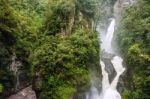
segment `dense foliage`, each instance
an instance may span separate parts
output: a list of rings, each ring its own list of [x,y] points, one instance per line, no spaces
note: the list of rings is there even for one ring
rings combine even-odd
[[[89,83],[89,70],[90,66],[97,66],[99,59],[99,46],[96,33],[92,28],[92,22],[95,16],[96,16],[97,0],[87,0],[83,2],[80,0],[23,0],[0,0],[0,57],[0,98],[3,98],[17,91],[16,86],[16,81],[17,75],[13,73],[10,69],[12,62],[12,57],[16,54],[16,61],[20,61],[24,67],[22,68],[29,77],[24,79],[30,82],[28,83],[32,85],[37,95],[37,98],[42,99],[67,99],[75,94],[80,88],[87,87]]]
[[[96,33],[94,31],[93,32],[91,27],[87,27],[87,25],[91,26],[91,22],[92,16],[90,16],[81,12],[81,8],[77,7],[79,6],[77,2],[80,2],[77,0],[76,2],[73,0],[65,1],[67,0],[59,0],[55,1],[53,0],[49,0],[48,6],[48,10],[46,12],[46,16],[43,25],[43,27],[41,27],[40,32],[38,36],[38,43],[34,46],[36,46],[33,52],[30,56],[30,59],[32,63],[32,67],[31,69],[34,80],[33,89],[39,94],[37,94],[40,99],[46,99],[50,97],[53,99],[66,99],[72,96],[79,89],[88,85],[89,81],[89,74],[88,69],[90,66],[90,64],[97,65],[96,60],[97,62],[99,57],[97,56],[99,52],[98,49],[98,42]],[[83,3],[86,4],[92,4],[88,2],[93,1],[94,0],[86,0],[88,1]],[[90,13],[95,13],[94,9],[89,12]],[[93,5],[95,8],[96,6]],[[81,4],[84,2],[80,3]]]
[[[61,99],[66,99],[72,95],[76,91],[76,87],[82,87],[89,83],[89,76],[88,69],[89,63],[93,63],[94,65],[94,60],[92,60],[97,58],[98,50],[96,50],[96,48],[98,49],[98,42],[96,38],[96,34],[89,31],[78,30],[70,36],[68,36],[64,38],[61,37],[61,35],[53,36],[47,36],[45,37],[40,41],[41,43],[34,51],[30,58],[31,58],[33,65],[32,69],[35,77],[42,79],[42,83],[37,82],[35,85],[35,90],[40,91],[39,95],[40,99],[47,99],[49,96],[53,99],[58,99],[63,98]]]
[[[10,56],[12,53],[12,51],[16,43],[16,39],[17,21],[14,16],[13,12],[13,8],[12,10],[7,3],[7,0],[1,0],[0,3],[0,93],[5,92],[6,92],[12,88],[14,87],[14,77],[10,71],[9,72],[8,68],[10,64],[11,59]]]
[[[118,30],[117,33],[117,39],[119,43],[118,43],[125,58],[127,65],[128,70],[128,74],[126,75],[131,75],[126,78],[130,80],[129,81],[130,88],[124,92],[124,99],[149,99],[150,97],[150,5],[150,1],[148,0],[139,0],[139,2],[135,5],[127,9],[126,10],[122,19],[121,25]]]
[[[99,46],[97,37],[96,33],[93,29],[94,26],[93,21],[98,20],[99,14],[98,10],[99,0],[31,0],[0,0],[0,98],[3,99],[20,89],[17,89],[16,85],[17,77],[18,75],[11,70],[12,58],[16,54],[16,58],[15,60],[20,62],[23,64],[23,68],[28,78],[24,78],[24,80],[27,80],[29,85],[33,84],[32,85],[36,93],[38,99],[68,99],[72,97],[78,90],[82,89],[86,89],[89,84],[89,68],[98,68],[99,60]],[[150,99],[150,27],[150,0],[140,0],[137,4],[126,9],[116,35],[119,47],[120,47],[126,62],[128,70],[126,80],[127,78],[129,87],[123,93],[123,99]],[[107,0],[108,4],[112,6],[116,0]],[[105,5],[106,0],[101,0],[105,6],[107,3]],[[106,8],[103,12],[106,17],[105,12]]]

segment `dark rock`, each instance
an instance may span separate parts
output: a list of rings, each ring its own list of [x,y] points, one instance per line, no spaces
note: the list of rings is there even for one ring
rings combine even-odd
[[[107,59],[112,60],[115,55],[111,53],[108,53],[104,51],[101,52],[102,59]]]
[[[30,87],[27,87],[21,91],[16,94],[11,96],[5,99],[37,99],[36,96],[35,92],[32,90],[32,86],[28,86]]]
[[[116,75],[116,72],[113,66],[113,64],[112,64],[110,59],[106,58],[102,58],[102,60],[105,64],[105,70],[107,71],[109,78],[109,79],[110,84]]]
[[[110,53],[108,53],[104,51],[102,51],[102,57],[101,58],[102,60],[105,64],[105,70],[107,71],[109,78],[109,79],[110,84],[116,75],[117,74],[112,63],[111,62],[111,61],[115,55]]]
[[[72,99],[86,99],[86,94],[82,92],[83,93],[79,93],[73,96]]]
[[[16,80],[15,81],[15,88],[14,92],[18,91],[24,88],[29,85],[30,81],[29,82],[28,71],[26,68],[26,67],[25,63],[24,65],[22,61],[18,59],[15,52],[13,52],[12,61],[11,65],[10,66],[10,71],[12,71],[14,76],[15,76]]]

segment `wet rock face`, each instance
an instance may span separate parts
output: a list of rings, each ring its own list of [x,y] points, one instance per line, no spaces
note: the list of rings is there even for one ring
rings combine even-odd
[[[126,81],[128,80],[123,77],[126,75],[121,75],[119,79],[119,81],[117,87],[118,90],[121,94],[123,92],[126,87],[125,85],[125,81]]]
[[[32,90],[32,86],[30,86],[26,88],[16,94],[13,95],[5,99],[37,99],[36,96],[35,92]]]
[[[85,93],[81,93],[79,94],[78,94],[70,98],[71,99],[86,99],[86,94]]]
[[[15,88],[14,92],[26,87],[28,84],[29,86],[29,77],[27,76],[28,70],[27,71],[26,67],[21,60],[18,59],[15,53],[13,53],[12,60],[12,62],[10,66],[10,71],[12,71],[14,76],[15,76],[16,80],[15,78]]]
[[[102,51],[101,54],[102,58],[112,60],[115,55],[110,53],[108,53],[104,51]]]
[[[110,84],[116,75],[116,72],[113,66],[113,64],[112,64],[110,59],[106,58],[102,58],[102,60],[105,64],[105,70],[107,71],[109,79]]]
[[[110,84],[116,75],[117,74],[112,63],[111,62],[111,61],[115,55],[113,54],[108,53],[104,51],[103,50],[101,54],[102,54],[101,60],[102,58],[102,60],[105,64],[105,70],[107,71],[109,79],[109,83],[110,81]]]

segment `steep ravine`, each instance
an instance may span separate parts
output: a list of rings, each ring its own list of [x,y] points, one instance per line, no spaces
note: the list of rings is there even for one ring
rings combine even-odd
[[[107,18],[106,19],[109,24],[110,22],[110,26],[109,26],[105,24],[105,25],[108,29],[103,29],[104,31],[102,35],[101,29],[98,30],[101,36],[99,39],[105,40],[101,42],[105,42],[106,44],[102,43],[100,45],[102,46],[101,49],[105,49],[106,50],[101,50],[101,58],[102,72],[103,78],[105,74],[105,80],[107,80],[108,81],[103,82],[104,84],[99,83],[99,85],[94,81],[95,77],[92,82],[94,86],[91,86],[91,90],[86,93],[85,95],[80,97],[79,99],[112,99],[120,99],[120,96],[119,91],[120,93],[123,89],[124,85],[123,80],[120,80],[119,78],[122,73],[124,70],[124,68],[122,68],[122,60],[119,55],[119,58],[118,55],[120,53],[116,53],[117,50],[112,48],[112,42],[111,42],[113,38],[113,33],[110,33],[115,31],[115,29],[119,23],[121,16],[122,10],[126,7],[132,4],[133,1],[131,0],[119,0],[115,3],[114,8],[114,13],[112,14],[107,14]],[[17,82],[16,84],[16,88],[23,89],[19,91],[19,92],[14,95],[13,95],[6,99],[36,99],[36,97],[35,93],[32,88],[32,86],[28,86],[28,81],[23,81],[24,79],[23,80],[19,79],[22,78],[22,75],[26,74],[25,71],[22,69],[24,68],[20,60],[17,60],[15,54],[12,56],[12,60],[11,69],[14,73],[14,75],[16,75]],[[106,91],[104,91],[105,87],[111,86],[111,83],[115,90],[109,89]],[[117,96],[119,98],[108,97],[114,92]],[[114,66],[118,66],[118,63],[121,68],[118,69]],[[116,88],[118,83],[120,87]],[[111,35],[107,35],[106,32],[108,33],[109,32],[110,34]],[[108,86],[107,85],[105,86],[106,82],[108,83]],[[103,28],[99,26],[98,24],[98,28]],[[119,89],[118,92],[116,89]],[[109,27],[110,28],[112,29],[109,30]],[[119,61],[119,63],[117,62],[115,61]],[[26,75],[24,77],[28,77]],[[112,84],[112,82],[116,82],[114,83]],[[112,17],[113,15],[115,17]],[[70,25],[72,23],[71,21]],[[118,78],[119,79],[119,83],[118,80]],[[103,94],[103,95],[101,94],[102,92]],[[111,19],[108,18],[110,18],[111,16]],[[73,19],[72,21],[74,21]],[[107,46],[105,45],[107,44]],[[108,79],[107,78],[108,75]],[[24,78],[26,79],[28,78]],[[104,81],[104,79],[102,80]],[[71,26],[70,27],[71,29]],[[104,48],[105,47],[107,48]],[[115,79],[117,80],[114,80]],[[27,86],[29,87],[26,87]]]
[[[28,72],[25,65],[22,61],[18,59],[15,52],[13,52],[12,58],[12,62],[10,66],[10,71],[12,71],[14,76],[16,77],[15,90],[14,89],[15,94],[10,96],[11,97],[5,98],[8,99],[36,99],[36,95],[32,88],[32,85],[30,85],[31,81],[29,80],[31,79],[28,75],[27,76]]]
[[[122,17],[122,13],[124,9],[128,7],[133,5],[136,2],[132,0],[118,0],[114,5],[113,15],[109,16],[107,20],[108,21],[110,22],[110,25],[106,27],[109,29],[105,30],[105,27],[100,27],[106,25],[101,25],[105,23],[99,23],[97,30],[100,34],[100,41],[103,42],[99,45],[101,45],[101,58],[100,63],[101,65],[103,78],[102,79],[102,90],[100,91],[94,86],[92,85],[90,93],[87,94],[86,99],[121,99],[121,93],[124,89],[125,85],[124,84],[124,79],[122,75],[125,75],[125,67],[122,65],[124,64],[120,54],[119,49],[116,44],[114,47],[115,41],[114,39],[113,41],[114,35],[114,33],[117,28]],[[112,18],[109,18],[110,17]]]

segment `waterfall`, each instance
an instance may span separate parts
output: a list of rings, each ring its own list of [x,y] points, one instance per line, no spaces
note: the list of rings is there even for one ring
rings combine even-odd
[[[99,39],[101,47],[100,50],[101,48],[100,58],[101,56],[100,62],[102,73],[102,89],[100,92],[99,90],[92,82],[91,86],[90,93],[89,91],[86,95],[86,99],[122,99],[120,94],[117,89],[117,87],[119,80],[120,76],[122,75],[125,70],[125,69],[122,64],[123,60],[121,56],[119,56],[119,53],[117,49],[118,49],[116,45],[115,46],[115,52],[112,45],[112,41],[114,36],[115,27],[117,27],[118,23],[119,23],[121,18],[121,14],[124,8],[130,6],[132,6],[138,0],[117,0],[114,6],[114,15],[112,15],[116,18],[111,18],[111,21],[108,27],[106,33],[104,29],[103,28],[103,24],[102,26],[100,22],[98,26],[97,25],[97,30],[99,34]],[[93,82],[95,81],[91,81]]]
[[[103,42],[101,46],[101,49],[103,49],[107,52],[109,53],[113,53],[112,47],[111,46],[111,42],[113,38],[114,31],[115,23],[115,19],[112,19],[112,20],[109,27],[108,28],[106,36],[104,39],[105,40],[101,42]]]
[[[106,70],[105,64],[101,59],[100,61],[102,72],[102,77],[103,75],[102,82],[102,89],[101,94],[93,85],[91,88],[91,92],[90,96],[88,93],[86,99],[121,99],[121,95],[120,94],[117,90],[117,84],[120,76],[125,70],[125,69],[122,64],[123,60],[121,57],[114,54],[113,48],[111,43],[112,43],[113,36],[114,34],[115,24],[115,20],[113,17],[107,30],[107,31],[106,35],[101,39],[100,37],[100,39],[102,43],[101,45],[102,53],[104,52],[108,54],[113,54],[114,57],[111,59],[111,63],[112,63],[115,70],[117,74],[116,75],[111,83],[110,83],[108,74]],[[103,55],[100,57],[103,58]],[[99,31],[99,35],[101,34]]]
[[[104,99],[121,99],[121,96],[117,90],[117,84],[120,76],[124,71],[125,69],[122,64],[123,59],[119,56],[114,56],[112,60],[111,61],[112,65],[113,63],[114,68],[117,73],[117,74],[111,83],[109,83],[108,74],[106,70],[105,69],[105,65],[103,61],[101,59],[102,76],[103,74],[102,85],[102,90],[101,97],[99,98]],[[115,24],[115,19],[113,18],[108,28],[107,33],[105,39],[103,39],[101,49],[105,51],[107,53],[109,53],[113,54],[112,42],[114,32]]]

